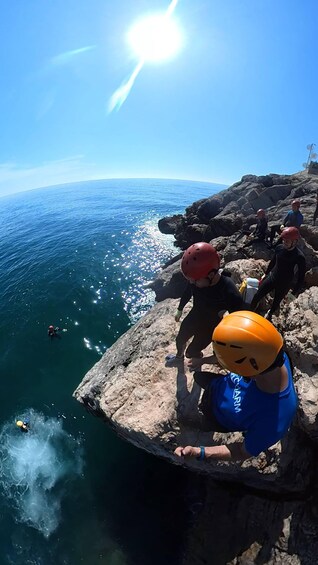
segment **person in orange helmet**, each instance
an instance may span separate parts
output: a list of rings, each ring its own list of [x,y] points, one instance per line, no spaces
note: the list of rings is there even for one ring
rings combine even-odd
[[[283,347],[283,339],[272,323],[255,313],[248,311],[239,311],[228,314],[213,331],[212,341],[215,357],[203,358],[200,364],[217,362],[228,371],[226,375],[215,373],[200,371],[194,373],[194,379],[204,390],[201,405],[202,416],[201,429],[205,431],[231,432],[240,431],[244,433],[244,441],[216,446],[178,446],[174,453],[179,457],[195,457],[200,460],[209,459],[215,460],[240,461],[257,456],[283,438],[287,432],[294,418],[298,404],[293,382],[291,362]]]

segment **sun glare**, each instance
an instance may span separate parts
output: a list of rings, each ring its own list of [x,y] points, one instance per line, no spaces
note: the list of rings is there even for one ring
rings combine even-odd
[[[128,34],[128,41],[135,55],[144,62],[159,62],[174,57],[178,52],[182,45],[182,37],[181,32],[175,20],[166,14],[155,14],[145,17],[134,24]]]

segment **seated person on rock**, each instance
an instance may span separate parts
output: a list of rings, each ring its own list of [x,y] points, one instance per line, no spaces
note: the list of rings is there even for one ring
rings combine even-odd
[[[181,298],[175,318],[176,322],[180,320],[183,309],[192,297],[194,306],[182,322],[176,340],[176,354],[170,354],[166,356],[166,367],[183,367],[184,354],[193,361],[202,357],[202,352],[210,343],[213,330],[220,321],[223,312],[227,310],[231,312],[243,309],[245,305],[242,297],[231,278],[219,272],[220,258],[214,247],[206,242],[200,242],[189,247],[184,253],[181,263],[182,273],[189,282]],[[187,343],[192,337],[193,339],[186,350]]]
[[[250,234],[249,233],[249,238],[247,242],[244,243],[243,248],[252,245],[257,242],[265,241],[265,240],[267,233],[267,226],[268,224],[265,211],[264,209],[259,209],[257,212],[257,222],[255,230]]]
[[[270,236],[270,244],[272,245],[274,240],[275,234],[281,235],[281,231],[286,227],[295,227],[299,229],[303,221],[303,216],[299,210],[300,206],[300,200],[293,200],[291,205],[293,209],[289,211],[283,221],[282,225],[277,224],[271,227]],[[275,245],[281,243],[281,238],[279,238]]]
[[[204,390],[201,404],[202,418],[200,428],[205,431],[231,432],[239,431],[244,433],[244,441],[225,445],[200,447],[188,446],[176,448],[175,454],[180,457],[184,456],[195,457],[200,460],[209,459],[231,461],[243,461],[259,454],[273,445],[285,436],[295,415],[297,407],[297,397],[293,383],[291,363],[283,348],[283,338],[271,323],[259,315],[249,311],[238,311],[230,314],[224,318],[214,330],[212,340],[215,356],[200,360],[201,364],[217,360],[222,367],[230,372],[225,375],[202,371],[194,373],[194,379]]]
[[[274,291],[274,298],[270,309],[265,316],[270,320],[272,316],[278,308],[281,302],[291,288],[293,282],[295,267],[298,266],[297,281],[292,291],[296,296],[299,292],[303,283],[306,270],[306,264],[304,254],[297,248],[297,244],[300,237],[299,230],[294,227],[290,227],[283,230],[281,236],[283,244],[275,247],[275,253],[266,270],[265,277],[259,287],[251,302],[251,309],[255,311],[259,303],[269,292]]]

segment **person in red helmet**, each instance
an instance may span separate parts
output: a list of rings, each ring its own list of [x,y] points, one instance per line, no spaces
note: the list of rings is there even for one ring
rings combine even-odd
[[[179,367],[183,365],[184,355],[191,360],[191,365],[193,369],[198,359],[202,356],[202,351],[210,344],[212,332],[221,319],[222,314],[227,310],[231,312],[243,309],[246,305],[231,278],[219,272],[220,260],[218,253],[213,246],[205,242],[200,242],[190,246],[184,253],[181,263],[181,270],[188,283],[180,300],[175,318],[179,322],[185,305],[193,298],[193,306],[191,310],[182,322],[176,338],[176,354],[170,354],[166,356],[166,367]],[[186,349],[188,341],[192,338],[191,342]]]
[[[273,314],[278,308],[282,300],[291,288],[293,288],[292,292],[297,295],[300,290],[303,283],[306,269],[305,258],[303,254],[297,247],[297,243],[300,237],[299,230],[295,227],[288,227],[283,229],[281,236],[283,244],[275,247],[275,253],[267,268],[264,279],[258,290],[252,300],[251,305],[251,309],[255,311],[261,299],[274,289],[274,297],[272,305],[266,316],[269,321]],[[296,284],[292,287],[296,266],[298,267],[297,280]]]
[[[60,329],[59,327],[55,327],[52,325],[51,324],[48,328],[48,335],[52,340],[55,336],[56,337],[60,338],[60,335],[57,333],[61,330]]]
[[[267,228],[268,224],[265,211],[264,209],[259,209],[256,214],[257,216],[257,221],[256,226],[254,230],[250,235],[248,241],[241,247],[245,248],[257,242],[265,241],[267,233]]]
[[[272,246],[276,232],[280,237],[276,243],[276,245],[280,244],[282,240],[281,235],[281,231],[286,227],[295,227],[299,229],[303,221],[303,216],[300,211],[300,200],[293,200],[291,204],[291,209],[285,217],[281,226],[277,224],[271,227],[270,238],[270,244]]]

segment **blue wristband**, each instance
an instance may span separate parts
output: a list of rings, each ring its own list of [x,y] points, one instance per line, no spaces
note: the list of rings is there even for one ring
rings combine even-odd
[[[205,448],[204,446],[200,446],[200,453],[198,457],[196,459],[200,461],[203,461],[205,458]]]

